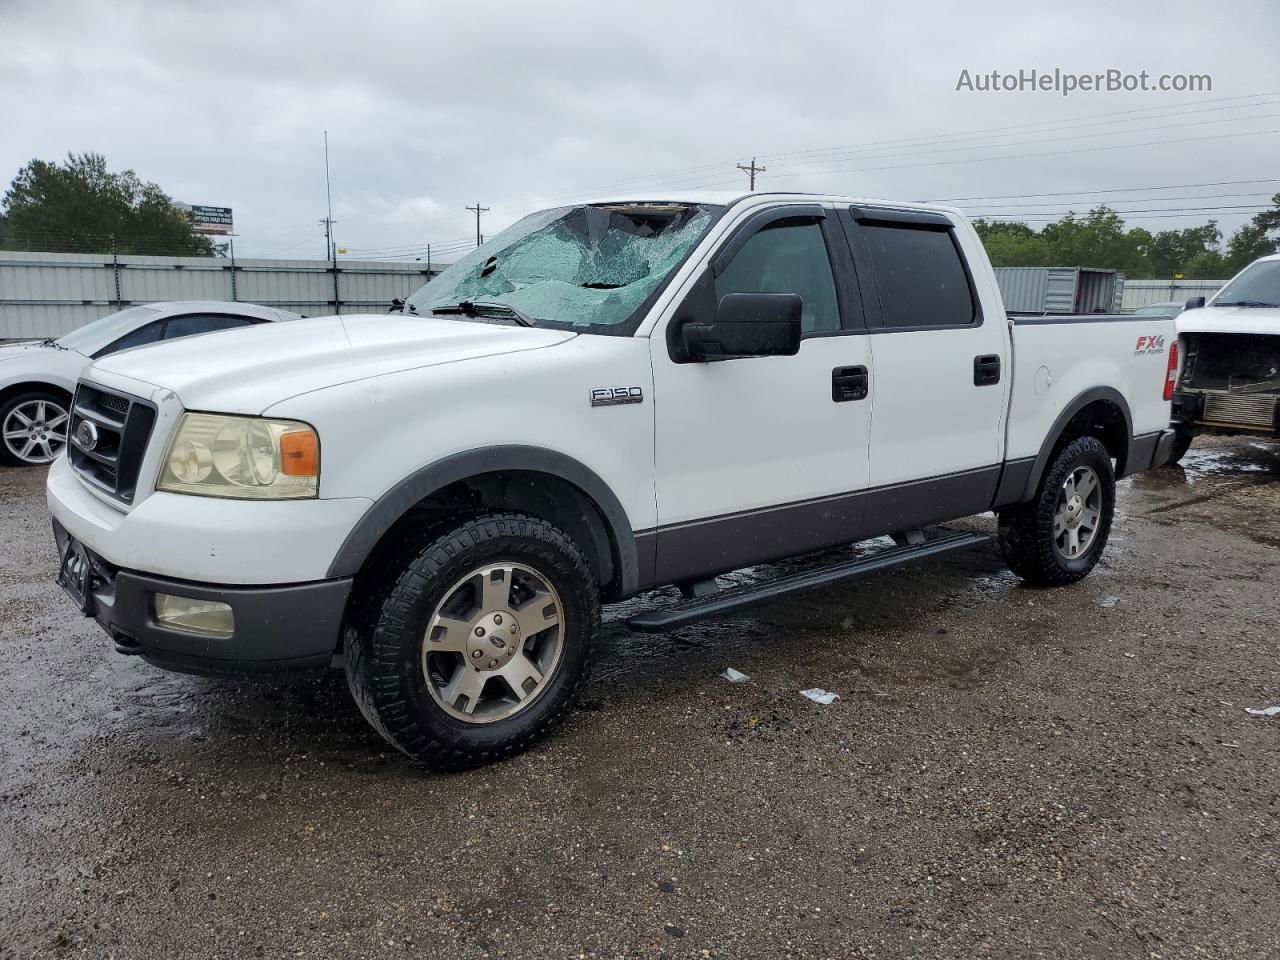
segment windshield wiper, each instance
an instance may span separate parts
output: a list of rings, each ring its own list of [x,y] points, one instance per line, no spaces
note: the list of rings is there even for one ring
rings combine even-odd
[[[41,341],[39,345],[46,347],[50,347],[63,350],[68,349],[59,343],[56,338],[48,338]]]
[[[535,327],[537,323],[535,319],[510,305],[494,301],[463,300],[454,305],[437,306],[431,309],[432,314],[460,314],[468,317],[489,316],[496,314],[500,316],[510,316],[518,325],[526,327]]]
[[[1236,301],[1224,301],[1212,303],[1212,306],[1219,307],[1231,307],[1229,306],[1242,307],[1271,308],[1280,307],[1280,304],[1276,304],[1268,302],[1255,300],[1240,300]]]

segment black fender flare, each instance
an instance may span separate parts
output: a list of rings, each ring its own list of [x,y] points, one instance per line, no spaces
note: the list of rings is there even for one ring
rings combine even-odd
[[[1066,405],[1047,434],[1023,487],[1015,502],[1027,502],[1034,498],[1042,477],[1047,469],[1054,450],[1071,420],[1089,405],[1098,401],[1106,401],[1118,408],[1124,420],[1126,445],[1123,455],[1117,457],[1117,477],[1124,476],[1127,466],[1131,461],[1134,439],[1131,413],[1127,402],[1120,392],[1110,387],[1095,387],[1081,393]]]
[[[456,482],[484,474],[517,470],[548,474],[567,482],[580,490],[600,511],[617,553],[616,561],[623,595],[635,593],[639,580],[639,567],[635,536],[628,517],[620,502],[607,483],[588,467],[568,455],[540,447],[517,445],[502,445],[457,453],[422,467],[395,485],[374,502],[348,534],[328,568],[327,578],[349,577],[357,574],[382,537],[413,507],[432,494]]]

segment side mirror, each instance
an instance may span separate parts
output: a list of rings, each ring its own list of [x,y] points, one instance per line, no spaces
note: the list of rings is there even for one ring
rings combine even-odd
[[[688,322],[681,329],[684,350],[690,361],[707,361],[749,357],[791,355],[798,353],[801,337],[802,297],[796,294],[733,293],[724,296],[719,302],[714,320],[709,323]]]
[[[1186,300],[1184,308],[1186,310],[1201,308],[1205,306],[1206,300],[1204,296],[1190,297]]]

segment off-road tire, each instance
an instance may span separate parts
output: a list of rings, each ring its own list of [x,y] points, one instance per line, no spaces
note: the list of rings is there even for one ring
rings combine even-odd
[[[428,532],[420,548],[407,550],[384,568],[391,571],[382,586],[375,586],[347,631],[345,666],[350,691],[365,718],[387,741],[408,756],[439,769],[463,769],[503,759],[523,751],[552,731],[569,713],[588,674],[593,647],[600,628],[599,591],[589,565],[579,548],[563,531],[543,520],[517,512],[480,514]],[[506,561],[533,566],[552,582],[561,599],[563,653],[546,686],[527,708],[507,718],[483,724],[463,722],[445,713],[427,689],[422,664],[422,648],[430,615],[457,579],[486,564]]]
[[[1032,502],[999,511],[999,542],[1002,553],[1011,570],[1030,586],[1062,586],[1080,580],[1090,572],[1099,560],[1107,542],[1113,518],[1115,498],[1115,475],[1110,456],[1101,441],[1091,435],[1076,439],[1059,449],[1047,470]],[[1080,466],[1091,467],[1099,479],[1101,490],[1101,518],[1092,542],[1080,557],[1073,559],[1064,557],[1055,544],[1054,521],[1063,484],[1068,476]]]

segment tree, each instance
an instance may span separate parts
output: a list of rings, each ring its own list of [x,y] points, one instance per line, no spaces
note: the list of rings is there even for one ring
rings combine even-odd
[[[1146,251],[1147,269],[1152,276],[1159,278],[1171,278],[1178,273],[1190,276],[1193,263],[1201,264],[1196,269],[1202,269],[1204,264],[1213,263],[1215,257],[1221,267],[1221,254],[1217,251],[1222,237],[1215,221],[1211,220],[1204,226],[1162,231],[1154,235]]]
[[[77,252],[101,252],[111,249],[113,236],[119,253],[162,255],[213,255],[213,245],[207,237],[195,233],[188,218],[155,183],[143,181],[131,170],[111,173],[101,153],[70,154],[61,165],[34,159],[20,170],[3,198],[3,213],[0,217],[0,245],[8,249]]]
[[[1121,214],[1101,206],[1080,217],[1073,212],[1037,231],[1024,223],[977,220],[974,225],[995,266],[1080,266],[1119,269],[1130,279],[1151,278],[1169,279],[1178,274],[1197,279],[1226,279],[1260,257],[1280,252],[1280,193],[1272,198],[1273,208],[1258,214],[1232,234],[1223,251],[1221,230],[1213,219],[1203,225],[1153,233],[1141,228],[1126,229]]]

